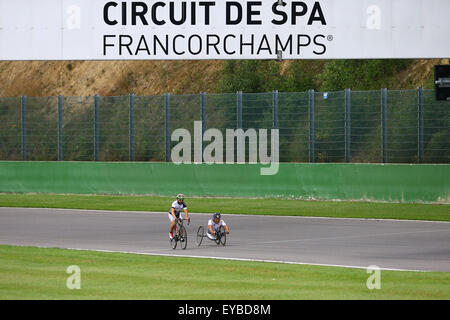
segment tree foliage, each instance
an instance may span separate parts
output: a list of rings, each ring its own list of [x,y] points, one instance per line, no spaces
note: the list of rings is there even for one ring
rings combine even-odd
[[[283,92],[294,92],[305,91],[315,87],[312,76],[303,70],[302,65],[298,62],[293,62],[286,72],[282,73],[281,64],[275,61],[257,60],[251,60],[233,61],[226,61],[221,72],[221,77],[217,86],[217,92],[222,93],[229,93],[238,91],[242,91],[248,93],[254,93],[269,92],[275,90]]]
[[[324,91],[334,91],[343,90],[347,88],[354,90],[377,90],[384,87],[388,87],[389,83],[396,74],[405,69],[410,64],[410,60],[378,60],[333,60],[326,64],[325,68],[320,77],[322,84],[321,89]]]

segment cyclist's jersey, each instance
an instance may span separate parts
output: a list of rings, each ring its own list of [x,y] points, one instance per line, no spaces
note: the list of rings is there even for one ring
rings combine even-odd
[[[177,200],[173,202],[170,210],[169,211],[170,214],[172,212],[171,209],[174,208],[175,214],[176,217],[178,218],[180,214],[181,210],[186,209],[188,208],[184,202],[184,200],[180,205]]]
[[[215,231],[219,230],[220,226],[226,226],[226,223],[221,219],[217,224],[212,220],[214,219],[210,219],[208,222],[208,226],[212,226],[213,230]],[[208,227],[208,231],[209,233],[209,229]]]

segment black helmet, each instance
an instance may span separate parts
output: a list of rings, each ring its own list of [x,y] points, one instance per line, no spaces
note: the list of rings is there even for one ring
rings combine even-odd
[[[219,219],[220,221],[221,217],[221,214],[219,213],[214,213],[213,218],[214,219]]]

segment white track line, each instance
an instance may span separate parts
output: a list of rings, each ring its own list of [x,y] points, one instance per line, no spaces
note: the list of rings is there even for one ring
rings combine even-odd
[[[281,264],[304,265],[318,266],[329,267],[338,267],[356,269],[362,269],[366,270],[369,267],[359,266],[344,265],[326,264],[312,263],[287,261],[275,260],[255,259],[245,258],[234,258],[222,257],[204,256],[186,255],[178,254],[169,254],[146,252],[121,251],[98,249],[66,248],[70,250],[85,251],[89,251],[111,253],[135,254],[139,255],[160,256],[170,257],[193,258],[207,259],[220,260],[241,261],[248,262],[254,262],[277,263]],[[390,268],[384,268],[380,267],[380,270],[387,271],[417,272],[432,272],[425,270],[402,269]]]
[[[7,245],[21,247],[31,247],[45,249],[63,249],[79,251],[85,251],[109,253],[134,254],[138,255],[170,257],[189,258],[236,261],[253,262],[274,263],[296,265],[314,266],[331,267],[335,267],[355,269],[360,269],[367,270],[369,267],[361,266],[346,265],[313,263],[303,262],[299,262],[276,260],[241,258],[206,256],[187,255],[179,254],[168,254],[152,252],[125,251],[119,250],[96,249],[78,248],[65,248],[50,246],[21,245],[17,245],[5,244]],[[380,267],[379,266],[380,270],[387,271],[414,272],[440,272],[438,271],[408,269],[388,268]],[[168,249],[156,249],[155,251],[165,251]]]

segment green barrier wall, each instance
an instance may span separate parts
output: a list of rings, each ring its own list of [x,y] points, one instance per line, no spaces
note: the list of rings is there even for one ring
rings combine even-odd
[[[91,194],[147,194],[172,196],[181,192],[189,196],[252,197],[274,197],[331,200],[360,200],[406,202],[431,202],[450,203],[450,165],[431,165],[322,164],[282,163],[277,174],[272,176],[260,176],[260,164],[188,164],[176,165],[172,163],[129,163],[97,162],[0,162],[0,192],[20,192]]]

